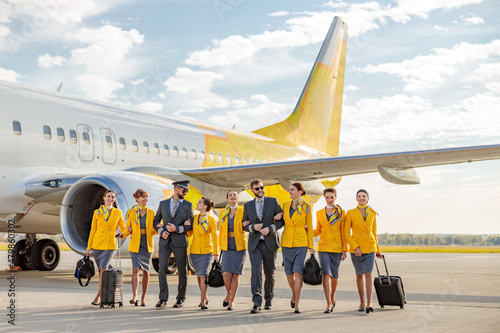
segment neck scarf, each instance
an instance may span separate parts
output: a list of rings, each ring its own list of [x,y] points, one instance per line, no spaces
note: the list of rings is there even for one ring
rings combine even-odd
[[[142,209],[146,209],[146,206],[142,207],[141,207],[137,204],[135,205],[127,211],[126,215],[126,219],[128,219],[129,214],[133,212],[135,212],[136,216],[135,217],[135,223],[136,225],[139,224],[140,218],[140,212]]]
[[[302,214],[302,212],[304,209],[305,206],[306,215],[307,214],[309,213],[309,206],[302,198],[297,201],[295,199],[294,201],[296,204],[296,211],[300,214]]]
[[[103,205],[102,204],[98,210],[98,214],[102,216],[104,216],[104,220],[107,222],[110,216],[110,211]]]
[[[333,209],[333,214],[331,215],[329,220],[330,226],[333,226],[342,216],[342,208],[338,205],[337,205],[333,207],[334,211]],[[329,208],[333,208],[329,206],[328,206],[326,207]]]
[[[231,209],[235,209],[239,207],[238,206],[237,204],[233,205],[227,205],[224,210],[222,214],[221,221],[223,224],[224,222],[225,217],[229,215],[231,211]]]
[[[208,213],[204,213],[206,214],[200,214],[198,218],[198,224],[201,225],[201,226],[205,232],[207,232],[209,223],[208,218]]]
[[[375,214],[379,215],[378,214],[378,213],[374,211],[372,207],[368,205],[357,205],[358,209],[363,209],[364,207],[366,215],[364,218],[366,222],[366,219],[370,213]]]

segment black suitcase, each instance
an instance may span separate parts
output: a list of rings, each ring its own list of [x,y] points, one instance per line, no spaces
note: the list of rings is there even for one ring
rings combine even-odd
[[[123,273],[121,269],[121,263],[120,250],[118,245],[116,256],[117,256],[117,267],[118,265],[118,260],[120,263],[119,269],[113,268],[110,264],[107,270],[103,271],[101,285],[101,297],[100,308],[106,306],[114,308],[117,306],[119,307],[123,307]],[[118,238],[118,244],[120,241]]]
[[[378,266],[375,259],[375,263],[378,275],[374,280],[374,284],[379,304],[383,309],[385,305],[400,306],[401,309],[404,309],[405,299],[405,294],[403,285],[402,280],[399,276],[391,276],[389,275],[385,259],[385,256],[382,256],[387,275],[381,277]]]

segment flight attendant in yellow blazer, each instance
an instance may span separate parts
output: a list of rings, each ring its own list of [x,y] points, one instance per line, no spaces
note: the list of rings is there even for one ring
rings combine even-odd
[[[154,249],[153,235],[158,235],[153,223],[155,215],[155,211],[146,207],[148,202],[148,193],[142,189],[138,189],[133,195],[137,204],[130,208],[126,215],[126,221],[127,231],[123,234],[124,238],[130,235],[129,250],[131,257],[133,269],[132,274],[132,288],[133,296],[129,303],[138,306],[138,302],[137,297],[139,281],[139,271],[142,270],[142,285],[141,306],[146,306],[146,295],[150,278],[149,273],[151,260]]]
[[[317,220],[314,235],[315,237],[320,236],[318,244],[318,255],[323,273],[323,287],[327,303],[327,307],[324,313],[331,313],[336,305],[335,296],[336,289],[338,285],[338,272],[340,263],[346,258],[347,247],[347,243],[343,232],[346,213],[339,205],[335,205],[335,201],[337,197],[337,192],[335,188],[326,188],[323,193],[327,206],[316,213]]]
[[[281,242],[283,259],[288,282],[292,291],[291,307],[295,309],[295,313],[301,313],[300,300],[303,282],[303,269],[308,247],[311,253],[315,253],[313,246],[313,235],[314,231],[312,225],[312,206],[305,202],[301,197],[306,193],[302,183],[293,183],[290,187],[289,192],[292,200],[284,203],[282,208],[284,223],[284,229]]]
[[[208,213],[214,207],[214,203],[209,199],[203,196],[199,201],[197,205],[198,214],[194,216],[192,230],[188,232],[188,237],[193,236],[192,243],[190,249],[190,255],[194,269],[195,269],[201,294],[200,306],[202,310],[208,309],[207,305],[208,303],[206,279],[209,267],[213,260],[218,261],[218,249],[217,226],[215,218]],[[184,225],[190,225],[189,220],[184,223]]]
[[[110,190],[106,190],[103,197],[104,203],[99,209],[94,211],[88,242],[87,249],[85,255],[89,255],[92,249],[94,257],[99,269],[99,283],[97,295],[91,305],[100,305],[101,286],[102,272],[106,269],[115,253],[116,243],[116,236],[122,237],[126,229],[121,210],[113,207],[116,197],[115,191]],[[122,232],[116,233],[118,226]]]
[[[364,311],[366,306],[366,313],[373,312],[372,303],[373,279],[372,273],[375,257],[382,258],[377,238],[376,213],[368,204],[369,198],[368,192],[363,189],[359,189],[356,195],[356,199],[358,203],[357,207],[347,212],[346,217],[344,232],[345,237],[349,245],[352,261],[355,268],[357,287],[360,299],[360,305],[357,311]],[[365,305],[364,296],[364,285],[366,285],[366,296],[367,302]]]
[[[234,310],[234,301],[239,285],[239,276],[243,274],[244,266],[248,244],[247,235],[243,228],[242,218],[244,209],[238,206],[239,197],[237,191],[231,190],[227,193],[227,200],[228,204],[222,212],[219,227],[219,245],[222,251],[222,256],[221,256],[223,277],[227,294],[223,302],[223,306],[230,310]]]

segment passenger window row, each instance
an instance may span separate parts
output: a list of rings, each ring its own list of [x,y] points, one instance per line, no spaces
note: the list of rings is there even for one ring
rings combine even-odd
[[[186,159],[190,158],[196,161],[199,156],[202,161],[206,161],[206,156],[205,151],[201,150],[199,155],[194,148],[189,153],[186,147],[182,147],[180,152],[177,146],[173,146],[171,151],[169,145],[165,144],[164,143],[163,148],[164,155],[168,156],[179,157],[181,156]],[[235,165],[240,165],[240,157],[236,155],[234,158],[234,164],[231,154],[226,154],[226,161],[228,165],[237,164]],[[50,126],[44,124],[43,129],[43,135],[46,140],[52,140],[52,132]],[[13,121],[13,133],[18,136],[22,135],[22,129],[19,121]],[[63,128],[57,127],[56,132],[57,140],[61,142],[65,142],[65,133]],[[77,132],[73,129],[69,129],[69,139],[72,144],[76,144],[78,140]],[[84,131],[82,134],[82,144],[90,145],[91,141],[89,133]],[[113,138],[109,135],[105,135],[105,143],[107,148],[113,148]],[[121,136],[119,139],[119,147],[122,151],[127,149],[126,140]],[[150,146],[147,141],[143,141],[142,146],[144,153],[149,154],[150,152]],[[157,142],[153,142],[153,154],[160,155],[160,146]],[[139,144],[136,139],[132,139],[132,151],[137,152],[139,151]],[[241,164],[255,163],[253,158],[248,159],[244,156],[241,160]],[[218,153],[217,160],[219,164],[224,164],[224,158],[222,153]],[[209,156],[212,163],[216,161],[214,152],[210,152]],[[256,162],[260,163],[261,159],[257,159]]]

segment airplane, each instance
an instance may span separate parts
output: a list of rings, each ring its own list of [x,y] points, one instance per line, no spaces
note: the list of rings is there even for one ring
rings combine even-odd
[[[287,119],[249,133],[210,125],[202,122],[180,119],[123,106],[81,98],[58,91],[48,91],[8,82],[0,82],[0,192],[0,231],[27,235],[15,244],[13,251],[15,265],[23,269],[51,270],[57,267],[60,256],[58,245],[52,239],[37,239],[40,234],[62,234],[70,248],[81,255],[86,249],[93,211],[100,206],[103,192],[109,188],[116,192],[116,206],[125,213],[135,202],[131,194],[139,187],[149,192],[150,207],[156,208],[160,201],[173,195],[173,181],[190,180],[190,190],[186,198],[194,203],[202,196],[210,197],[219,207],[225,206],[226,194],[231,189],[241,191],[242,202],[252,198],[246,191],[252,178],[260,178],[267,187],[265,194],[287,200],[290,182],[303,182],[312,202],[318,199],[325,187],[335,186],[343,176],[377,172],[387,181],[397,184],[418,184],[420,179],[413,168],[495,159],[500,158],[500,145],[479,146],[354,156],[338,156],[347,41],[347,24],[339,17],[335,17],[330,27],[295,108]],[[153,256],[153,266],[158,265],[158,258]]]

